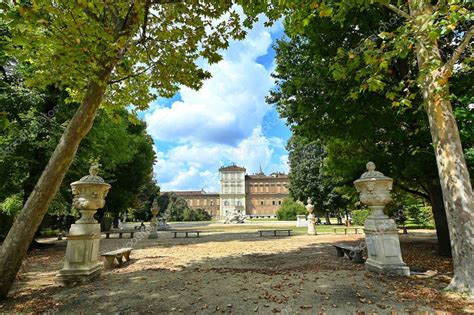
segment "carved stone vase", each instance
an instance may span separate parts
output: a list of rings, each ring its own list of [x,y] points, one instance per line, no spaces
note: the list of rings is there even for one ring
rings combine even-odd
[[[366,166],[368,171],[364,173],[358,180],[354,181],[355,186],[360,195],[360,201],[368,206],[371,212],[365,223],[364,229],[368,254],[368,258],[365,264],[366,269],[388,275],[395,276],[405,276],[410,274],[409,267],[403,262],[400,249],[398,230],[393,219],[390,219],[383,211],[386,205],[392,201],[391,194],[393,179],[383,175],[381,172],[375,171],[375,164],[369,161]]]
[[[99,243],[101,235],[100,230],[100,224],[93,218],[97,210],[105,205],[105,198],[111,186],[98,176],[98,165],[92,165],[89,170],[89,175],[83,177],[78,181],[71,183],[72,192],[74,197],[72,204],[81,214],[81,218],[72,225],[67,236],[67,244],[64,267],[59,272],[57,276],[60,281],[67,285],[76,283],[80,283],[89,281],[100,275],[102,264],[98,261]]]
[[[311,198],[308,198],[306,207],[305,207],[308,213],[307,220],[309,221],[307,222],[308,226],[307,234],[310,235],[316,235],[316,229],[315,227],[316,223],[316,219],[314,213],[314,206]]]

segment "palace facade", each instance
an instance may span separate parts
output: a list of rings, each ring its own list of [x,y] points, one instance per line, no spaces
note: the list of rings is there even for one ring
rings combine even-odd
[[[220,191],[217,193],[208,193],[203,190],[199,191],[171,191],[162,193],[173,193],[184,198],[190,208],[202,208],[209,212],[213,218],[223,218],[227,213],[238,209],[241,213],[251,217],[275,217],[277,211],[285,198],[289,196],[288,185],[288,175],[283,173],[273,173],[269,175],[265,175],[261,169],[259,173],[251,175],[246,175],[246,168],[235,165],[222,167],[219,169]]]

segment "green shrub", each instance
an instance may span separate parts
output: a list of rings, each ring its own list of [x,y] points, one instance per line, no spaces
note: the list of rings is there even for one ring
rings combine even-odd
[[[366,220],[370,213],[371,212],[367,209],[364,209],[360,210],[354,210],[351,212],[353,224],[362,226],[364,225]]]
[[[170,196],[168,205],[165,211],[164,210],[164,215],[165,219],[169,222],[176,222],[183,221],[184,212],[187,210],[189,211],[191,210],[188,206],[185,200],[185,199],[180,196],[176,196],[174,194]],[[191,213],[188,213],[189,216],[191,216]]]
[[[183,210],[183,221],[210,221],[211,219],[211,215],[204,209],[200,208],[194,209],[188,209],[190,208]]]
[[[306,214],[307,212],[303,204],[301,203],[295,202],[293,199],[289,198],[285,198],[281,206],[277,211],[277,219],[280,220],[296,220],[296,216],[302,214]]]
[[[422,227],[428,227],[434,225],[432,211],[431,207],[408,206],[408,215],[410,220],[415,224]]]
[[[43,230],[39,233],[44,237],[50,237],[57,236],[57,235],[62,232],[58,229],[57,229],[48,228]]]

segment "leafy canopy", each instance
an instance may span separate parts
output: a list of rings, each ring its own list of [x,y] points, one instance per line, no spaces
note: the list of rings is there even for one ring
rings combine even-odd
[[[471,1],[463,0],[437,1],[412,1],[413,4],[420,5],[424,3],[429,11],[409,7],[407,1],[373,0],[330,0],[302,0],[298,1],[281,1],[280,5],[286,14],[285,28],[291,38],[305,33],[311,21],[320,18],[326,18],[342,25],[352,20],[354,14],[368,14],[375,9],[384,12],[392,12],[392,16],[379,22],[366,37],[358,39],[358,45],[349,49],[342,44],[336,54],[330,58],[329,68],[334,79],[340,81],[355,77],[358,83],[343,100],[357,99],[365,92],[382,92],[391,102],[391,106],[412,107],[417,94],[416,90],[423,80],[435,71],[449,73],[454,72],[468,72],[472,67],[472,59],[469,55],[469,40],[474,34],[472,23],[474,16]],[[419,69],[394,82],[391,78],[394,74],[392,66],[401,60],[417,54],[415,44],[420,37],[426,37],[444,50],[441,60],[430,59]],[[361,25],[354,24],[352,33],[340,33],[347,37],[347,41],[351,41]],[[430,16],[427,21],[421,21],[426,15]]]
[[[52,85],[69,91],[70,99],[76,101],[82,100],[87,86],[93,81],[103,84],[103,70],[112,69],[104,102],[108,107],[121,107],[133,105],[142,110],[158,95],[170,98],[182,84],[196,89],[200,87],[202,80],[211,76],[205,69],[207,63],[214,63],[220,60],[219,50],[227,48],[229,37],[242,39],[245,34],[237,6],[228,1],[215,1],[211,4],[205,1],[98,1],[58,1],[38,0],[33,2],[25,1],[3,3],[0,9],[1,18],[11,30],[12,35],[8,40],[8,53],[19,61],[30,64],[34,70],[28,78],[28,84],[40,87]],[[260,8],[245,4],[250,14],[244,21],[247,26],[253,23]],[[125,31],[127,23],[131,24],[131,30]]]

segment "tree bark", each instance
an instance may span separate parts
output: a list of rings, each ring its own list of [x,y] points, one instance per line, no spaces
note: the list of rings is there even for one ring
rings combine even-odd
[[[97,111],[101,103],[105,90],[105,84],[100,85],[96,82],[92,82],[88,87],[85,98],[72,119],[62,136],[53,154],[30,195],[11,228],[0,250],[0,300],[5,299],[14,281],[23,259],[46,212],[50,203],[54,197],[77,151],[79,144],[92,127]],[[106,82],[111,72],[111,68],[104,71],[100,76],[101,82]]]
[[[326,211],[325,214],[325,220],[327,225],[331,225],[330,218],[330,213]]]
[[[422,76],[420,83],[425,103],[425,109],[428,116],[435,153],[440,181],[450,234],[454,269],[454,276],[447,289],[458,291],[465,291],[474,296],[474,273],[471,268],[474,264],[474,212],[473,195],[469,172],[464,157],[457,125],[452,110],[451,103],[449,99],[448,78],[442,67],[443,63],[440,54],[437,41],[429,37],[430,25],[432,19],[433,9],[429,0],[409,0],[410,13],[416,40],[415,45],[419,69]]]
[[[66,173],[74,158],[81,141],[87,134],[93,125],[94,120],[105,93],[106,87],[113,69],[122,58],[126,48],[119,48],[113,57],[105,55],[103,60],[101,60],[102,70],[90,81],[83,101],[65,130],[57,146],[23,208],[18,215],[0,250],[0,300],[6,298],[35,233],[48,209],[49,204],[55,196]],[[139,23],[138,14],[143,4],[142,0],[130,3],[128,12],[124,18],[116,17],[113,26],[115,30],[115,42],[124,37],[131,38],[134,29]],[[102,25],[107,28],[111,25]]]
[[[443,256],[451,257],[452,255],[448,224],[446,213],[444,206],[442,191],[439,181],[435,182],[429,186],[430,196],[430,202],[432,207],[432,211],[435,223],[436,230],[437,234],[438,246],[438,255]]]

